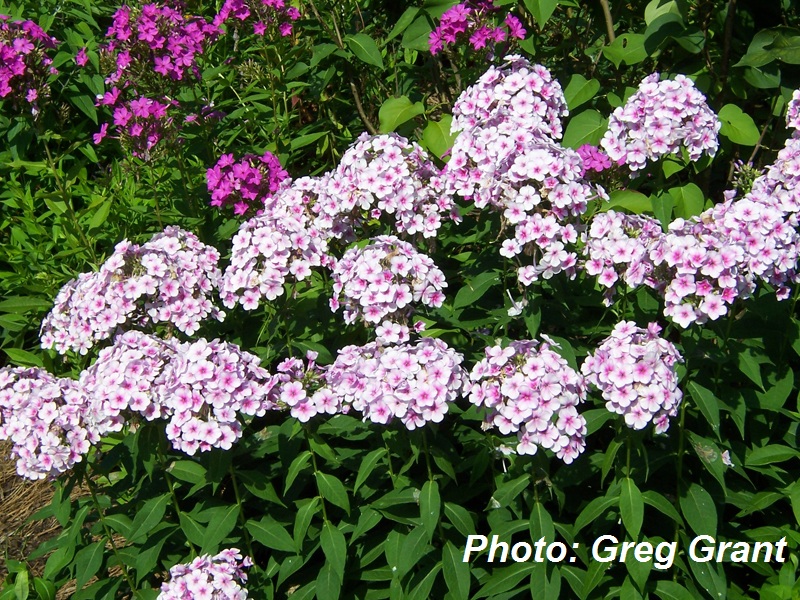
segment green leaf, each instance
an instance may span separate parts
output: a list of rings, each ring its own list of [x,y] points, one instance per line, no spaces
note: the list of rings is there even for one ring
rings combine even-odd
[[[320,571],[316,580],[316,598],[319,600],[338,600],[341,592],[341,580],[336,573],[332,564],[327,561]]]
[[[753,146],[757,143],[760,136],[759,131],[751,117],[743,112],[737,105],[731,104],[727,104],[719,111],[718,118],[722,124],[719,134],[726,137],[733,143],[748,146]]]
[[[340,584],[344,579],[344,573],[347,555],[347,544],[344,536],[340,530],[329,521],[325,521],[320,537],[321,544],[327,563],[331,565],[333,570],[339,578]]]
[[[210,520],[205,532],[204,540],[201,551],[203,553],[215,553],[218,549],[219,544],[231,533],[236,525],[239,513],[239,506],[235,504],[227,507],[219,507],[219,509],[215,510],[214,515]]]
[[[693,381],[687,385],[687,390],[716,435],[719,439],[720,418],[719,411],[720,402],[711,391]]]
[[[763,391],[764,391],[764,387],[759,362],[753,354],[752,348],[745,348],[737,353],[737,358],[739,370],[745,375]]]
[[[532,509],[529,521],[529,528],[531,536],[531,540],[535,542],[543,538],[549,543],[555,540],[555,531],[553,522],[550,515],[541,502],[536,501]]]
[[[53,304],[51,301],[36,297],[30,296],[15,296],[0,302],[0,312],[7,313],[25,313],[31,311],[39,311],[51,308]]]
[[[420,102],[413,102],[406,96],[402,96],[387,99],[381,106],[379,111],[380,129],[380,133],[389,133],[394,131],[400,126],[417,116],[425,113],[424,105]]]
[[[477,599],[487,597],[494,597],[512,590],[524,579],[530,575],[534,568],[536,563],[532,561],[528,562],[515,564],[505,568],[495,569],[490,576],[486,579],[484,584],[472,598]]]
[[[511,481],[505,483],[498,488],[492,496],[489,504],[489,508],[501,508],[506,506],[511,502],[525,489],[530,485],[530,475],[526,474]]]
[[[598,145],[608,127],[608,119],[602,115],[599,111],[592,109],[588,109],[571,118],[567,124],[564,134],[562,144],[567,147],[576,149],[585,144]]]
[[[500,282],[498,271],[491,271],[482,273],[467,282],[457,293],[454,302],[454,310],[473,305],[478,300],[492,287]]]
[[[644,503],[654,508],[671,519],[676,523],[683,526],[683,520],[678,512],[673,505],[662,495],[652,490],[648,490],[642,493],[642,499]]]
[[[649,56],[644,46],[645,38],[644,34],[626,33],[617,37],[613,43],[603,48],[603,55],[613,63],[617,69],[622,64],[633,65],[643,61]]]
[[[749,467],[765,466],[786,461],[796,457],[800,456],[800,452],[790,447],[776,444],[755,448],[747,454],[745,461],[745,465]]]
[[[308,146],[324,136],[328,135],[328,131],[322,131],[301,135],[292,139],[290,143],[290,150],[296,150]]]
[[[442,567],[442,562],[437,562],[434,566],[416,586],[412,589],[408,595],[409,600],[429,600],[431,597],[431,590],[435,582],[437,576]]]
[[[40,600],[55,600],[56,596],[56,589],[54,583],[39,577],[35,577],[33,582],[34,589]]]
[[[3,350],[7,355],[13,364],[25,367],[33,366],[43,368],[42,358],[32,353],[21,349],[13,348],[7,348]]]
[[[639,489],[631,478],[627,477],[621,481],[620,496],[620,510],[623,523],[626,529],[630,534],[632,539],[636,540],[639,535],[643,521],[644,511],[644,503]]]
[[[300,472],[307,468],[310,462],[312,456],[310,451],[306,450],[296,456],[290,465],[288,470],[284,487],[284,496]]]
[[[707,535],[716,536],[717,526],[717,514],[715,504],[712,498],[704,488],[696,483],[692,483],[683,495],[679,499],[681,510],[690,528],[698,535]]]
[[[15,580],[14,591],[16,600],[27,600],[30,593],[30,586],[28,570],[24,569],[16,574]]]
[[[101,540],[90,545],[80,550],[75,556],[74,562],[76,567],[75,575],[76,579],[76,587],[79,590],[96,574],[102,565],[105,548],[105,540]]]
[[[246,522],[246,528],[253,538],[259,543],[271,550],[275,550],[285,552],[296,552],[298,547],[284,527],[270,516],[265,516],[259,521],[250,520]]]
[[[456,600],[467,600],[469,597],[469,593],[471,585],[471,576],[469,566],[467,563],[462,562],[463,553],[448,540],[444,546],[442,555],[443,559],[443,570],[445,581],[452,597]]]
[[[294,543],[296,548],[302,548],[302,544],[311,521],[319,506],[319,498],[315,496],[300,506],[296,513],[293,533]]]
[[[593,498],[580,513],[575,521],[574,530],[576,532],[601,516],[612,507],[618,505],[619,501],[619,496],[604,496],[604,497]]]
[[[379,448],[372,451],[363,458],[356,477],[353,490],[354,494],[358,489],[367,479],[374,470],[379,461],[387,454],[386,448]]]
[[[420,10],[419,7],[412,6],[406,9],[400,17],[386,38],[387,42],[393,39],[405,31],[414,20]]]
[[[186,513],[181,512],[179,515],[180,526],[181,530],[189,541],[198,546],[202,546],[205,539],[205,528]]]
[[[656,595],[663,600],[695,600],[695,596],[682,586],[675,582],[667,580],[661,580],[656,583],[655,592]]]
[[[475,524],[469,512],[458,504],[448,502],[444,502],[444,515],[462,536],[467,536],[475,533]]]
[[[427,16],[421,15],[416,18],[408,27],[404,32],[401,42],[402,47],[411,50],[422,52],[428,52],[430,48],[429,39],[432,28],[431,22]]]
[[[350,504],[346,489],[342,482],[334,476],[320,472],[315,473],[317,483],[320,493],[324,499],[343,509],[349,514],[350,512]]]
[[[376,66],[383,69],[384,65],[381,53],[375,41],[368,35],[364,33],[357,33],[355,34],[346,36],[345,39],[351,51],[362,61],[368,64]]]
[[[424,528],[430,541],[439,523],[441,508],[441,500],[437,482],[428,480],[423,486],[419,498],[421,521]]]
[[[427,149],[440,159],[452,148],[454,141],[457,136],[456,134],[451,134],[451,128],[452,116],[448,114],[444,114],[440,121],[433,121],[429,120],[423,131],[422,137],[422,141]]]
[[[574,74],[564,90],[564,94],[569,110],[572,111],[593,98],[600,88],[599,80],[593,79],[588,80],[580,74]]]
[[[618,211],[621,210],[634,214],[641,214],[652,210],[652,204],[650,198],[639,192],[631,190],[624,189],[614,191],[609,194],[609,201],[602,204],[600,209],[602,212],[613,209]]]
[[[679,217],[686,219],[701,214],[705,204],[705,199],[702,190],[693,182],[683,186],[670,188],[669,193],[674,200],[675,208],[675,214]]]
[[[650,198],[653,213],[661,224],[663,230],[666,232],[671,221],[672,221],[672,217],[674,202],[671,195],[661,193],[663,194],[652,195]]]
[[[190,460],[180,460],[174,462],[167,468],[167,472],[171,474],[175,479],[193,484],[197,484],[205,481],[207,470],[200,464]]]
[[[553,14],[555,9],[559,4],[558,0],[524,0],[524,5],[536,21],[536,22],[541,30]]]
[[[170,495],[166,494],[155,498],[148,500],[136,514],[130,529],[131,533],[130,542],[140,541],[157,525],[161,522],[165,513],[167,504],[169,503]]]

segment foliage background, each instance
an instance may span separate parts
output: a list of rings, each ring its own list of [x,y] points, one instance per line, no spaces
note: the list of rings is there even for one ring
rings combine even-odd
[[[462,400],[440,425],[409,433],[400,426],[376,427],[344,415],[303,424],[282,414],[255,419],[234,449],[186,457],[167,448],[162,425],[150,423],[111,439],[68,477],[55,482],[55,497],[35,518],[57,518],[62,532],[21,561],[6,560],[7,578],[0,598],[53,598],[58,588],[73,580],[77,598],[154,597],[168,568],[197,554],[235,545],[255,557],[249,585],[253,597],[331,598],[522,597],[796,598],[800,511],[798,432],[800,406],[795,372],[800,346],[796,296],[779,303],[771,290],[761,287],[755,297],[737,306],[732,317],[687,330],[667,329],[686,359],[682,373],[684,403],[667,436],[630,431],[594,397],[584,409],[590,432],[587,451],[571,466],[549,456],[519,457],[498,451],[504,439],[480,431],[480,416]],[[94,101],[105,90],[96,55],[116,5],[106,1],[0,2],[0,13],[34,20],[60,40],[49,102],[36,117],[0,104],[0,328],[1,364],[43,366],[55,374],[76,376],[92,356],[62,358],[38,348],[38,327],[60,287],[79,273],[97,268],[122,238],[142,243],[170,223],[189,229],[226,254],[240,220],[209,207],[204,173],[222,153],[275,152],[292,176],[328,172],[361,131],[400,132],[446,160],[451,102],[486,68],[486,61],[466,48],[435,58],[427,51],[427,36],[452,1],[394,2],[359,0],[303,2],[294,35],[285,39],[221,36],[202,57],[201,78],[169,91],[189,105],[221,111],[225,117],[183,129],[180,142],[145,162],[111,140],[95,146],[91,137],[109,117]],[[652,177],[626,182],[612,198],[618,208],[654,213],[663,221],[699,213],[732,187],[733,160],[768,166],[788,135],[782,123],[787,101],[800,85],[800,15],[792,2],[631,1],[610,3],[615,40],[611,41],[602,2],[529,0],[497,3],[521,16],[529,33],[520,51],[549,68],[565,88],[570,111],[564,145],[598,143],[609,115],[650,72],[690,74],[724,122],[716,158],[689,165],[679,157],[659,164]],[[552,278],[529,295],[522,315],[508,316],[513,278],[492,244],[499,223],[466,207],[463,225],[445,227],[429,250],[449,281],[446,305],[427,314],[428,335],[440,337],[474,363],[495,339],[522,339],[545,333],[562,343],[565,359],[578,366],[620,319],[663,322],[659,298],[644,288],[622,295],[607,309],[591,279]],[[366,329],[344,325],[327,307],[330,283],[319,276],[255,311],[234,310],[223,324],[208,323],[201,335],[222,338],[260,356],[267,367],[312,348],[329,364],[339,347],[368,340]],[[598,536],[610,533],[621,539],[678,541],[683,551],[695,534],[708,533],[720,540],[765,541],[787,537],[792,557],[784,564],[693,563],[683,553],[667,573],[633,562],[607,565],[590,560],[586,550]],[[581,544],[576,564],[462,564],[465,536],[477,532],[524,540],[544,537]],[[188,1],[186,11],[211,17],[219,7]],[[73,58],[85,46],[93,68],[78,69]],[[43,572],[31,572],[28,561],[47,556]],[[74,486],[85,485],[89,495],[70,499]],[[729,451],[733,467],[723,466],[722,452]]]

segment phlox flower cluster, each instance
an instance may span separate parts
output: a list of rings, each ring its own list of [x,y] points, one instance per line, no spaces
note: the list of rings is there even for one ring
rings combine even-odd
[[[669,416],[675,416],[682,399],[682,393],[678,386],[677,364],[684,361],[675,346],[669,341],[659,337],[660,327],[655,323],[650,323],[646,329],[637,327],[635,323],[626,321],[617,324],[609,337],[605,339],[595,352],[587,357],[581,368],[587,382],[600,391],[609,411],[623,416],[628,427],[639,430],[653,422],[656,433],[663,433],[669,428]]]
[[[607,288],[607,301],[620,278],[631,288],[644,284],[662,293],[665,301],[664,314],[682,327],[717,319],[726,314],[733,301],[751,296],[759,279],[774,285],[780,298],[788,296],[788,283],[796,278],[796,265],[800,255],[800,238],[794,227],[797,215],[784,213],[780,207],[779,194],[765,191],[759,178],[752,191],[742,199],[729,199],[688,220],[677,219],[670,224],[667,232],[663,234],[660,224],[651,217],[626,215],[612,211],[595,216],[589,229],[584,250],[586,255],[585,270]]]
[[[397,232],[408,234],[420,234],[425,237],[434,237],[440,227],[443,215],[458,220],[452,197],[442,192],[439,170],[421,146],[394,133],[374,136],[364,133],[347,149],[336,169],[318,178],[303,178],[295,184],[318,198],[312,207],[317,216],[314,225],[324,235],[350,241],[361,238],[362,230],[370,220],[388,218]]]
[[[282,167],[277,157],[267,151],[261,157],[250,154],[245,155],[240,161],[236,162],[232,154],[223,154],[214,166],[207,170],[207,185],[211,198],[210,205],[216,207],[232,205],[236,215],[241,215],[252,209],[259,210],[263,207],[264,201],[278,190],[281,183],[288,178],[288,173]]]
[[[80,383],[95,405],[95,412],[106,420],[102,422],[102,433],[119,430],[131,414],[138,414],[148,420],[168,419],[166,433],[174,448],[191,455],[214,448],[230,449],[243,433],[239,415],[260,416],[276,407],[267,397],[275,383],[270,374],[259,365],[259,359],[231,344],[217,340],[208,341],[202,338],[193,342],[181,343],[174,339],[164,340],[139,332],[131,331],[117,337],[113,346],[104,349],[94,364],[81,375]]]
[[[38,25],[31,20],[13,21],[8,15],[0,15],[0,99],[8,101],[17,106],[29,105],[34,114],[38,113],[38,100],[49,96],[48,76],[58,72],[52,67],[52,59],[44,52],[55,48],[59,43],[57,39],[49,35]]]
[[[246,24],[252,25],[253,34],[265,36],[268,30],[276,29],[283,38],[292,34],[292,22],[300,18],[300,13],[298,9],[289,5],[283,0],[226,0],[214,19],[213,24],[217,26],[224,25],[229,28],[241,29]]]
[[[648,160],[656,160],[665,155],[681,153],[682,148],[686,150],[690,160],[697,161],[704,153],[713,156],[718,148],[717,134],[721,125],[715,114],[709,107],[703,94],[696,89],[692,81],[683,75],[676,75],[674,79],[659,81],[659,73],[653,73],[643,80],[636,91],[623,106],[615,109],[609,119],[608,129],[600,143],[612,161],[626,164],[633,173],[644,168]]]
[[[468,0],[450,8],[442,14],[439,25],[432,31],[429,37],[429,46],[431,52],[434,56],[450,46],[469,43],[473,50],[480,50],[488,47],[491,50],[495,44],[511,39],[524,39],[526,32],[519,19],[510,13],[506,14],[503,24],[495,26],[494,13],[500,9],[494,6],[494,0]]]
[[[183,15],[181,4],[161,5],[154,3],[146,3],[139,9],[124,5],[114,13],[112,23],[106,34],[108,41],[101,49],[102,54],[114,57],[115,71],[105,79],[107,84],[136,85],[139,77],[152,71],[173,80],[182,80],[191,74],[199,76],[197,57],[203,53],[205,45],[220,34],[219,28],[200,17]]]
[[[460,94],[453,107],[452,133],[467,132],[475,127],[503,121],[513,121],[519,129],[531,132],[539,132],[554,140],[560,139],[562,134],[562,118],[568,115],[567,103],[560,85],[545,66],[531,63],[520,55],[508,55],[499,66],[492,65],[479,79]]]
[[[574,277],[578,254],[569,247],[577,241],[579,216],[585,212],[589,201],[598,197],[606,198],[604,190],[583,180],[584,162],[576,151],[562,147],[556,140],[561,134],[560,117],[566,114],[566,106],[561,89],[544,67],[530,64],[518,57],[508,57],[508,67],[501,69],[490,68],[477,84],[464,92],[455,103],[453,129],[464,128],[455,140],[450,160],[444,171],[446,191],[473,201],[477,208],[489,207],[502,213],[504,224],[513,225],[514,235],[503,242],[500,254],[508,258],[524,255],[532,257],[532,264],[519,266],[518,277],[523,286],[564,271]]]
[[[11,457],[16,459],[16,467],[18,475],[33,480],[54,477],[70,469],[88,452],[94,436],[92,419],[86,410],[87,398],[83,390],[71,379],[54,377],[40,368],[6,368],[0,369],[0,440],[10,440],[12,444]]]
[[[156,146],[163,140],[173,140],[177,134],[177,126],[171,113],[178,107],[178,102],[164,97],[159,100],[139,95],[131,100],[126,100],[119,92],[119,88],[114,88],[98,100],[98,105],[111,107],[113,114],[113,125],[122,147],[129,148],[134,157],[149,161]],[[94,144],[99,144],[108,134],[109,124],[105,122],[93,137]]]
[[[220,291],[223,304],[232,309],[238,301],[246,310],[255,309],[262,298],[273,300],[283,294],[285,281],[290,278],[300,282],[310,276],[313,267],[330,265],[332,260],[327,253],[327,241],[312,225],[313,215],[309,209],[310,197],[296,187],[286,187],[265,202],[261,213],[242,224],[234,237],[230,264],[226,269],[220,283]]]
[[[612,167],[612,162],[606,153],[601,149],[590,144],[584,144],[576,150],[583,162],[583,170],[580,176],[584,176],[587,173],[600,173]]]
[[[279,408],[288,408],[291,416],[305,423],[318,414],[331,414],[345,413],[349,411],[349,406],[342,405],[342,398],[334,394],[332,390],[326,384],[325,377],[326,369],[316,364],[317,353],[309,350],[306,355],[306,363],[297,358],[287,358],[278,364],[274,378],[275,384],[269,394],[269,400]]]
[[[140,247],[125,240],[116,245],[113,255],[96,272],[85,273],[65,285],[57,295],[53,308],[44,320],[41,329],[42,348],[54,348],[61,354],[71,350],[85,354],[98,341],[108,338],[119,327],[141,328],[155,323],[168,322],[187,335],[195,333],[203,320],[210,316],[220,319],[225,315],[212,305],[210,297],[221,276],[218,267],[219,253],[215,248],[201,243],[195,235],[175,227],[168,227]]]
[[[432,308],[441,306],[445,297],[442,291],[447,285],[444,275],[427,255],[419,252],[410,244],[392,236],[378,236],[363,248],[354,247],[347,251],[333,268],[333,295],[329,305],[334,312],[343,306],[345,323],[353,323],[358,317],[369,323],[377,324],[386,319],[395,322],[404,323],[413,311],[412,303],[421,303]]]
[[[516,432],[518,436],[517,454],[535,454],[540,447],[550,450],[568,465],[585,449],[586,419],[578,413],[577,406],[586,398],[586,387],[582,376],[572,369],[562,357],[552,349],[554,342],[546,339],[541,343],[533,340],[513,341],[506,347],[498,345],[486,348],[485,357],[474,366],[469,376],[471,382],[469,396],[471,403],[487,409],[484,428],[496,428],[504,435]]]
[[[800,89],[793,91],[792,99],[788,102],[786,121],[788,127],[796,130],[800,130]]]
[[[348,412],[350,408],[361,413],[365,421],[384,425],[398,418],[410,431],[429,422],[441,422],[450,405],[462,392],[466,381],[466,374],[461,367],[463,357],[437,338],[423,338],[416,342],[384,346],[374,342],[361,346],[348,346],[340,350],[335,361],[328,369],[325,375],[328,386],[336,400],[342,404],[342,412]]]
[[[207,554],[197,557],[190,563],[176,565],[170,568],[170,581],[163,583],[157,600],[244,600],[249,597],[247,590],[242,586],[247,580],[245,569],[253,564],[249,557],[243,557],[239,549],[231,548],[222,551],[214,556]]]

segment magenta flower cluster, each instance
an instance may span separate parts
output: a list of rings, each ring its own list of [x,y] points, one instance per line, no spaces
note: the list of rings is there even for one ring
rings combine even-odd
[[[241,29],[245,24],[251,24],[253,33],[260,36],[265,36],[270,31],[277,30],[279,35],[285,37],[291,35],[294,21],[300,18],[300,13],[298,9],[289,5],[283,0],[226,0],[212,23],[217,26],[224,25],[229,28]]]
[[[590,144],[584,144],[576,150],[583,162],[583,170],[580,176],[585,176],[586,173],[600,173],[612,167],[612,162],[608,155],[601,149]]]
[[[0,372],[0,440],[10,440],[12,444],[11,457],[16,459],[16,467],[18,475],[33,480],[54,477],[68,470],[81,460],[97,437],[91,415],[87,410],[88,401],[84,391],[75,381],[65,378],[56,378],[40,368],[2,368]]]
[[[138,8],[123,5],[114,13],[112,23],[106,34],[109,41],[101,49],[102,53],[114,57],[116,69],[105,81],[110,84],[137,85],[137,76],[147,69],[173,80],[182,80],[190,75],[198,76],[197,57],[203,53],[205,45],[220,34],[219,28],[198,17],[184,15],[179,9],[180,5],[161,5],[154,3],[147,3]]]
[[[139,332],[131,331],[117,337],[114,345],[101,351],[97,361],[81,375],[80,384],[95,405],[99,415],[105,418],[101,433],[120,430],[131,416],[137,414],[149,420],[168,419],[166,433],[174,448],[191,455],[214,448],[230,449],[242,434],[241,415],[262,416],[275,407],[267,397],[275,383],[268,371],[259,366],[260,359],[232,344],[216,340],[208,341],[202,338],[193,342],[181,343],[174,339],[164,340]]]
[[[124,99],[118,88],[113,88],[98,100],[98,105],[111,107],[113,114],[113,124],[117,132],[116,136],[124,147],[129,148],[134,157],[149,161],[156,146],[164,139],[173,139],[178,131],[171,112],[178,107],[178,102],[164,97],[158,100],[139,95],[131,100]],[[99,144],[108,134],[109,124],[105,122],[93,137],[94,144]]]
[[[52,67],[53,60],[44,52],[55,48],[59,42],[54,37],[50,36],[38,25],[31,20],[13,21],[8,15],[0,15],[0,99],[9,101],[17,107],[28,104],[35,115],[39,110],[38,100],[49,96],[48,76],[58,72]]]
[[[359,318],[368,323],[378,324],[385,319],[404,324],[413,311],[412,303],[421,303],[432,308],[441,306],[445,297],[442,291],[447,285],[444,275],[428,256],[417,251],[412,245],[393,236],[378,236],[362,248],[356,247],[349,249],[333,268],[333,296],[329,302],[333,312],[343,307],[345,323],[352,323]]]
[[[582,376],[572,369],[563,357],[552,349],[556,344],[545,337],[545,342],[528,340],[513,341],[507,346],[498,345],[486,348],[485,357],[474,366],[469,376],[471,383],[469,398],[473,404],[486,409],[484,428],[496,428],[504,435],[516,432],[518,436],[517,454],[535,454],[539,447],[552,451],[568,465],[585,449],[586,419],[578,413],[577,406],[586,399],[586,387]]]
[[[98,272],[84,273],[64,286],[57,295],[53,308],[43,321],[41,332],[42,348],[55,348],[60,354],[72,350],[85,354],[98,341],[108,338],[119,327],[142,327],[166,321],[188,335],[195,333],[204,319],[210,316],[220,319],[224,316],[211,302],[211,294],[221,276],[218,267],[219,253],[215,248],[201,243],[195,235],[175,227],[168,227],[140,247],[125,240],[117,245],[113,254],[101,267]]]
[[[583,179],[584,163],[579,154],[558,144],[562,129],[560,118],[568,113],[560,86],[543,66],[532,65],[522,58],[511,56],[501,70],[493,67],[459,97],[454,106],[453,131],[461,129],[444,172],[446,190],[470,200],[480,209],[487,207],[502,212],[504,224],[513,226],[513,236],[503,241],[500,253],[504,257],[531,256],[532,264],[518,263],[518,280],[526,286],[541,278],[547,279],[560,272],[574,276],[578,255],[572,247],[579,237],[576,226],[592,198],[607,198],[603,189],[590,184]]]
[[[334,399],[341,404],[343,413],[352,409],[361,412],[365,421],[384,425],[398,418],[410,431],[429,422],[441,422],[450,404],[462,393],[466,381],[466,374],[461,367],[463,357],[437,338],[422,338],[418,342],[384,346],[374,342],[363,346],[348,346],[340,350],[335,361],[327,370],[325,378]]]
[[[215,165],[207,170],[207,185],[211,198],[210,204],[215,207],[232,206],[236,215],[242,215],[251,210],[261,211],[266,199],[274,194],[288,177],[288,173],[282,167],[277,157],[268,151],[260,156],[248,154],[236,163],[233,154],[223,154]]]
[[[452,197],[442,191],[439,170],[421,146],[394,133],[374,136],[364,133],[347,149],[336,169],[318,178],[302,178],[295,183],[299,187],[318,198],[311,208],[316,213],[315,228],[327,237],[334,237],[349,242],[365,237],[365,229],[370,220],[389,219],[397,232],[433,237],[441,226],[443,215],[458,220]]]
[[[432,31],[429,37],[429,49],[434,56],[450,46],[469,44],[473,50],[480,50],[486,48],[492,49],[495,44],[514,39],[524,39],[526,32],[519,19],[510,13],[506,14],[503,23],[499,25],[495,25],[494,13],[500,9],[494,6],[494,0],[468,0],[450,8],[442,14],[439,25]]]
[[[678,386],[677,364],[684,361],[675,346],[658,335],[661,329],[656,323],[650,323],[646,329],[637,327],[635,323],[626,321],[617,324],[611,334],[594,353],[587,357],[581,369],[588,383],[600,391],[609,411],[624,416],[626,425],[637,430],[642,429],[652,422],[657,433],[664,433],[669,428],[669,417],[676,416],[683,395]]]
[[[601,141],[601,145],[612,161],[626,164],[633,173],[644,168],[648,160],[653,161],[670,154],[678,154],[685,148],[690,160],[697,161],[704,153],[713,157],[718,147],[717,133],[722,125],[709,107],[704,96],[687,76],[677,75],[674,79],[659,81],[659,73],[653,73],[643,80],[636,91],[622,107],[616,108],[610,117],[607,131]]]
[[[248,591],[242,586],[247,580],[245,569],[253,564],[249,557],[243,557],[238,549],[233,548],[224,550],[213,556],[206,554],[197,557],[190,563],[176,565],[170,568],[170,581],[163,583],[157,600],[244,600],[248,598]]]
[[[281,190],[273,197],[266,200],[261,214],[252,218],[241,225],[234,238],[230,265],[226,269],[221,280],[220,289],[223,304],[232,309],[238,301],[246,310],[255,310],[263,297],[271,301],[283,294],[284,284],[288,278],[299,282],[310,276],[312,267],[330,266],[332,260],[327,253],[327,241],[312,225],[313,215],[309,209],[310,197],[294,186]]]

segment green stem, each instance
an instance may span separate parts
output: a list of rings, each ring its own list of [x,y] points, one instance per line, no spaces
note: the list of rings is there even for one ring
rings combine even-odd
[[[97,498],[96,489],[88,473],[85,473],[84,480],[89,490],[94,506],[97,511],[99,520],[103,528],[106,537],[111,545],[112,551],[122,571],[123,576],[128,584],[132,593],[136,594],[136,586],[134,581],[128,571],[127,566],[120,555],[117,547],[114,541],[112,533],[104,518],[103,511]]]
[[[229,471],[239,512],[239,521],[242,528],[245,541],[248,551],[250,557],[253,558],[255,555],[253,551],[251,538],[246,526],[246,520],[244,514],[244,509],[237,477],[231,464]]]
[[[318,468],[316,455],[309,440],[309,451],[311,455],[312,462],[312,466],[314,471],[315,479],[315,484],[317,488],[318,496],[320,499],[324,521],[328,523],[328,519],[325,500],[320,489],[317,476],[320,472]],[[307,441],[308,439],[308,431],[304,426],[304,430],[306,433]]]

